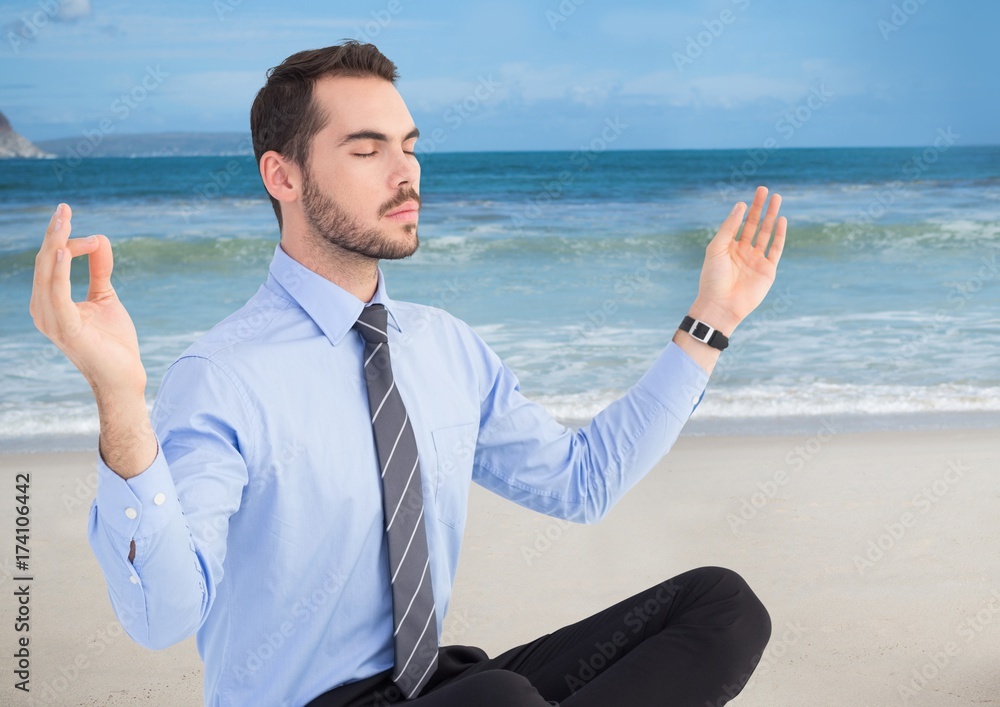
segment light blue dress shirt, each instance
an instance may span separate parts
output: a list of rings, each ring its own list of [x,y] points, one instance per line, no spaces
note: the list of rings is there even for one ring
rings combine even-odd
[[[127,633],[139,644],[157,650],[196,634],[198,650],[205,665],[205,705],[302,705],[329,689],[393,667],[391,598],[378,466],[363,375],[363,340],[352,327],[366,303],[294,260],[278,244],[265,282],[247,303],[192,344],[166,372],[155,400],[151,419],[160,445],[153,463],[139,475],[124,481],[98,458],[98,487],[88,520],[88,539],[104,574],[113,608]],[[521,505],[554,517],[587,523],[598,520],[667,453],[704,393],[708,375],[676,345],[669,342],[640,380],[581,429],[567,428],[521,394],[517,377],[470,326],[439,308],[389,299],[381,269],[372,301],[385,304],[394,378],[412,422],[420,457],[432,580],[440,636],[456,571],[471,480]],[[127,561],[132,539],[137,547],[134,562]]]

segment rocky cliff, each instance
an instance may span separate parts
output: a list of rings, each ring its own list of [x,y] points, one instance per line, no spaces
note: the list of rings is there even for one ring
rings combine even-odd
[[[0,158],[51,158],[56,156],[38,148],[28,140],[14,131],[6,117],[0,111]]]

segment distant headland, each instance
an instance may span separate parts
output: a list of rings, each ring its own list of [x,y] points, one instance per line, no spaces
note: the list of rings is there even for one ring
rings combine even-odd
[[[76,159],[90,157],[159,157],[182,156],[253,155],[250,133],[228,132],[211,133],[183,132],[131,134],[112,134],[99,130],[90,130],[73,137],[41,141],[37,144],[42,148],[56,154],[59,159]]]
[[[76,136],[32,142],[15,132],[8,119],[0,112],[0,158],[44,158],[70,160],[92,157],[142,157],[189,156],[253,155],[250,133],[230,132],[207,133],[185,132],[130,134],[112,134],[110,130],[95,129],[83,131]]]
[[[40,148],[13,130],[12,126],[4,114],[0,111],[0,159],[7,158],[53,158],[57,156]]]

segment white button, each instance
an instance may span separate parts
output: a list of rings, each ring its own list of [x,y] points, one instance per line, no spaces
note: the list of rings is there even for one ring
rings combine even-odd
[[[138,577],[134,575],[130,575],[130,580],[133,584],[137,584],[140,582],[139,581]]]
[[[125,514],[127,518],[131,519],[135,519],[138,515],[136,510],[130,507],[125,509]]]
[[[699,400],[699,396],[693,396],[691,400],[691,404],[694,405],[696,405],[697,404]]]
[[[156,494],[153,498],[153,503],[156,505],[162,505],[165,501],[166,497],[164,493],[161,492]]]

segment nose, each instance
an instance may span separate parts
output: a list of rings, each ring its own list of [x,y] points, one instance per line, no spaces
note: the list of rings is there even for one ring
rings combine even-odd
[[[395,190],[408,185],[415,189],[419,187],[420,169],[420,165],[415,154],[409,154],[400,147],[399,149],[394,151],[391,176],[391,185]]]

